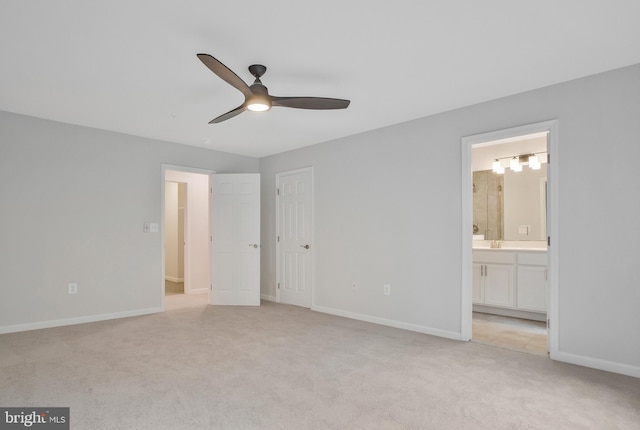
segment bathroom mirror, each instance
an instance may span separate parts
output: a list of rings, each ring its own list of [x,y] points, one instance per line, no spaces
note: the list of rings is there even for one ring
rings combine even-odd
[[[533,170],[525,167],[521,172],[516,172],[506,169],[504,174],[497,174],[490,170],[482,170],[473,172],[473,228],[474,239],[485,240],[515,240],[519,241],[528,240],[537,241],[546,240],[546,187],[547,165],[543,163],[539,170]]]

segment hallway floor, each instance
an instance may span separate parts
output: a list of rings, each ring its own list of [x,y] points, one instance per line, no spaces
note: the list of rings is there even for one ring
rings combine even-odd
[[[165,280],[165,295],[185,294],[184,293],[184,282],[174,282],[167,280]]]

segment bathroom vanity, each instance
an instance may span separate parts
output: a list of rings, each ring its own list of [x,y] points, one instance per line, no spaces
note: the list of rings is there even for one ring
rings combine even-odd
[[[547,265],[547,249],[510,247],[496,248],[484,248],[474,247],[473,252],[473,311],[542,321],[546,321],[548,272]]]

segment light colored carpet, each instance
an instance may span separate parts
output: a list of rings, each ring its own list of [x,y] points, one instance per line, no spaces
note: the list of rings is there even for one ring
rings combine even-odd
[[[264,302],[261,307],[215,307],[196,302],[192,307],[178,306],[160,314],[19,333],[0,335],[0,406],[67,406],[71,407],[71,429],[493,429],[640,429],[640,379],[554,362],[543,357],[472,343],[459,342],[318,313],[297,307]]]

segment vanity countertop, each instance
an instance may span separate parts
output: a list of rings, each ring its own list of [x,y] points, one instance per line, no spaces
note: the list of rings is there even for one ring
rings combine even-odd
[[[488,246],[473,246],[472,250],[481,250],[486,251],[484,250],[495,251],[516,251],[539,252],[545,252],[548,250],[545,248],[523,247],[507,246],[503,246],[499,248],[492,248]]]

